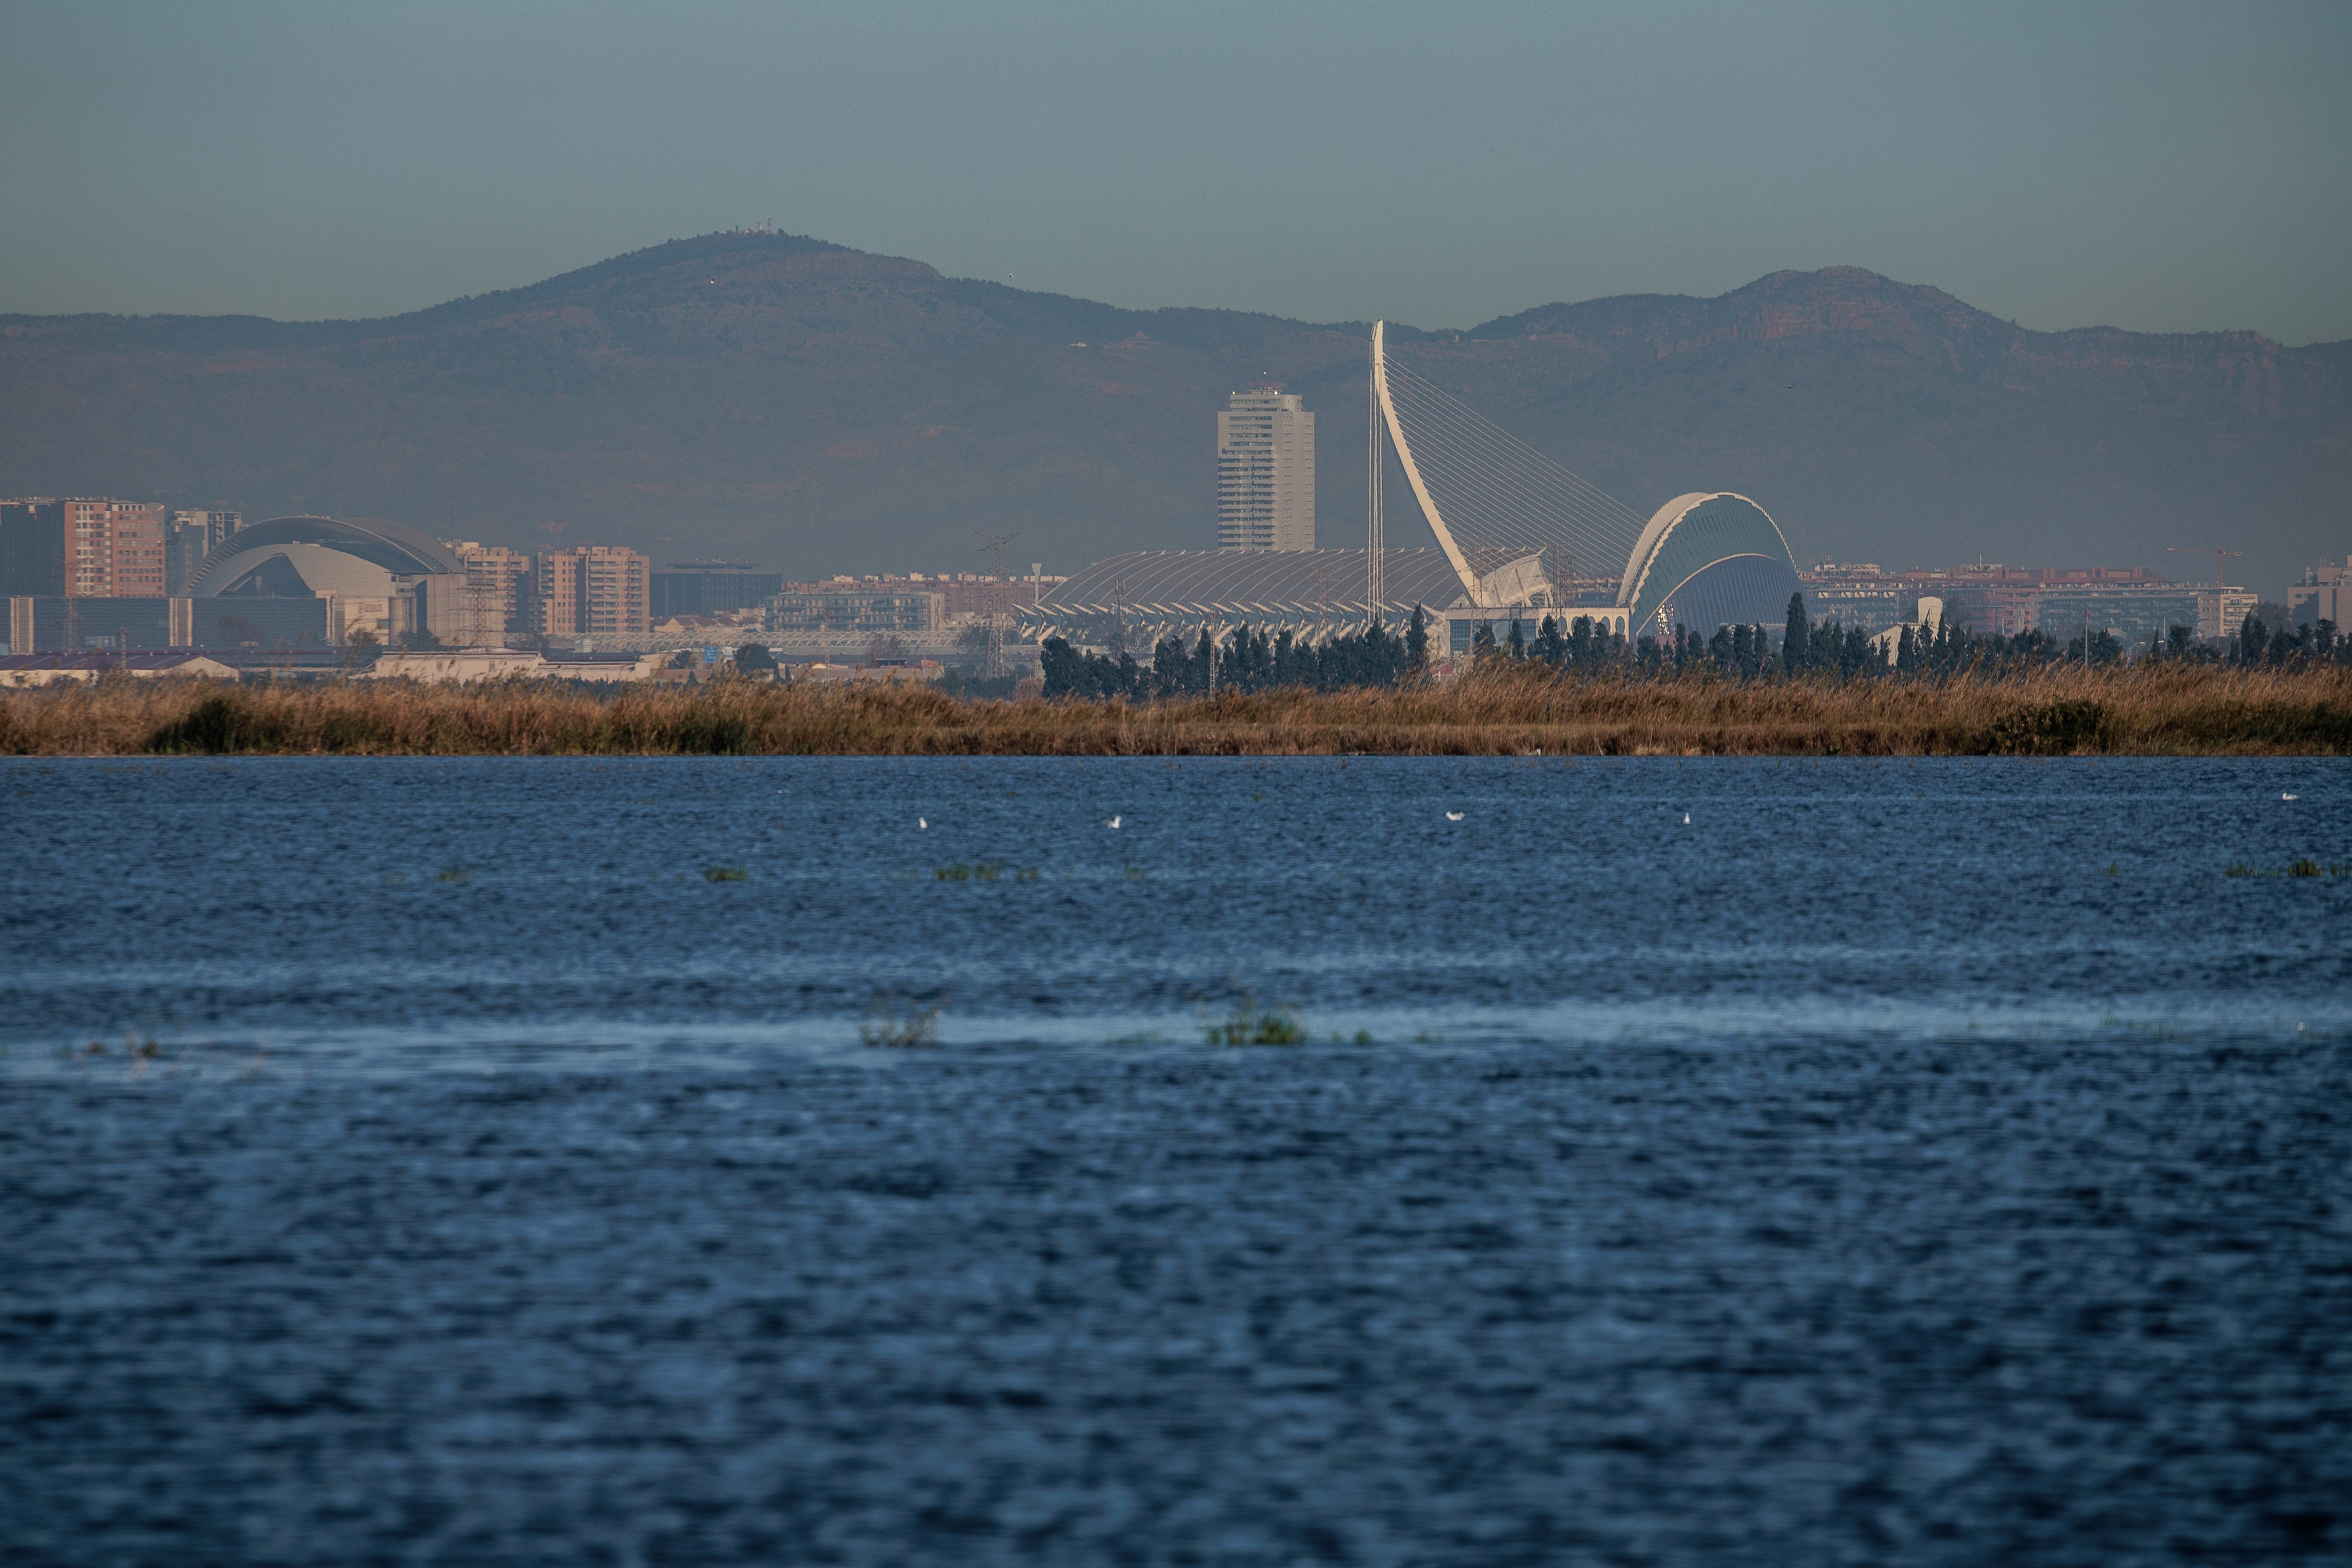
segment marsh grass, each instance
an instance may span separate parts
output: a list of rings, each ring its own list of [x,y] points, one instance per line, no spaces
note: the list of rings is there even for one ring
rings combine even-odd
[[[2321,863],[2309,857],[2303,857],[2291,863],[2284,872],[2261,867],[2243,860],[2231,862],[2224,875],[2233,879],[2333,878],[2352,875],[2352,868],[2339,863]]]
[[[902,1012],[895,999],[877,1003],[860,1025],[858,1033],[861,1043],[869,1047],[911,1048],[937,1045],[940,1008],[935,1005],[919,1010],[910,1006]]]
[[[739,882],[747,880],[748,874],[746,867],[740,865],[712,865],[705,868],[702,874],[706,880],[712,883]]]
[[[934,880],[953,882],[971,881],[993,882],[1003,880],[1034,882],[1040,880],[1043,873],[1034,866],[1013,868],[996,862],[964,863],[951,862],[934,868]]]
[[[1205,1042],[1211,1045],[1239,1046],[1288,1046],[1307,1043],[1310,1035],[1302,1022],[1290,1008],[1260,1009],[1246,994],[1232,1014],[1221,1020],[1212,1022],[1204,1028]]]
[[[124,1059],[136,1063],[150,1062],[163,1056],[165,1047],[162,1037],[152,1033],[131,1028],[126,1030],[120,1049]],[[79,1047],[68,1047],[64,1054],[68,1059],[77,1057],[104,1058],[113,1053],[102,1039],[93,1037]]]
[[[1733,683],[1700,677],[1654,681],[1559,678],[1541,666],[1502,667],[1447,684],[1323,694],[1289,690],[1150,702],[960,700],[930,688],[842,689],[740,684],[633,689],[614,697],[521,680],[449,688],[370,681],[225,688],[215,682],[131,679],[0,692],[0,753],[50,755],[216,754],[1269,755],[1528,755],[2340,754],[2352,751],[2352,670],[2336,665],[2298,671],[2151,664],[2104,669],[2046,668],[2020,678]]]

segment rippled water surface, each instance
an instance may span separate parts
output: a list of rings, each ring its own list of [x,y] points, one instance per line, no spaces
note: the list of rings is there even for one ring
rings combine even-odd
[[[1573,762],[284,760],[0,763],[0,1557],[32,1563],[1933,1563],[2352,1561],[2352,772],[2337,762]],[[1303,1026],[1303,1045],[1202,1044],[1245,1001]],[[931,1035],[915,1049],[864,1046],[860,1030]]]

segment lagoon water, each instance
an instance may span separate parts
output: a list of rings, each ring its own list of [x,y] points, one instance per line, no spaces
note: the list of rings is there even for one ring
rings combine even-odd
[[[256,760],[0,763],[0,1552],[22,1563],[2074,1563],[2352,1560],[2352,772],[2337,762],[1525,760]],[[1204,1045],[1244,1000],[1299,1020],[1305,1045]],[[928,1046],[870,1047],[860,1029],[929,1029]]]

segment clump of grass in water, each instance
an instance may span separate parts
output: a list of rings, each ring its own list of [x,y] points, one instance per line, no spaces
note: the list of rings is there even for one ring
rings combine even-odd
[[[877,1005],[859,1026],[860,1043],[870,1047],[907,1048],[936,1046],[940,1009],[936,1006],[900,1014],[893,1005]]]
[[[460,863],[454,863],[438,872],[436,879],[446,884],[464,884],[470,880],[470,868]]]
[[[936,868],[934,879],[941,881],[975,881],[993,882],[998,880],[1035,881],[1040,879],[1040,871],[1034,867],[1009,868],[1001,863],[984,862],[969,864],[955,862]]]
[[[747,879],[747,868],[740,865],[713,865],[705,868],[702,874],[706,880],[713,883],[740,882]]]
[[[2338,877],[2352,873],[2352,868],[2332,863],[2324,865],[2307,856],[2293,862],[2284,873],[2267,869],[2244,861],[2232,861],[2224,874],[2231,878],[2273,879],[2283,876],[2294,878]]]
[[[1259,1009],[1246,994],[1235,1011],[1223,1020],[1208,1025],[1205,1034],[1207,1044],[1234,1046],[1259,1045],[1288,1046],[1306,1043],[1310,1037],[1303,1023],[1288,1008]]]

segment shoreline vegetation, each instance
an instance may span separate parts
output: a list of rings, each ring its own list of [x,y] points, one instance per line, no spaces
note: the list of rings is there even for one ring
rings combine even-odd
[[[1455,680],[1318,691],[1291,687],[1156,699],[960,700],[929,687],[779,685],[727,678],[693,687],[602,689],[517,681],[450,687],[363,680],[255,686],[110,677],[96,683],[0,692],[0,755],[105,757],[159,755],[885,755],[888,756],[1662,755],[1689,756],[2170,755],[2339,755],[2352,752],[2352,668],[2337,661],[2298,668],[2149,661],[2124,666],[2042,665],[2017,673],[1906,674],[1853,681],[1826,671],[1747,680],[1700,668],[1661,678],[1563,673],[1538,662],[1496,659]]]

